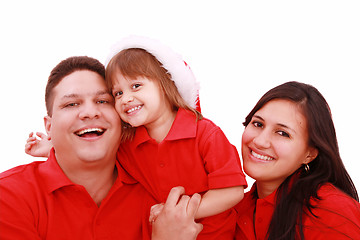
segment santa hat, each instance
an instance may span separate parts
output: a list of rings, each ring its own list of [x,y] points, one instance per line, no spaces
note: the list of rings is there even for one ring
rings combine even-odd
[[[190,68],[183,60],[181,56],[175,52],[170,48],[157,40],[146,37],[132,35],[123,39],[115,44],[111,49],[105,64],[106,67],[110,61],[116,54],[125,49],[134,48],[138,48],[143,49],[154,56],[158,60],[171,76],[171,79],[175,84],[180,94],[187,104],[192,107],[200,110],[198,95],[199,89],[199,84],[196,80],[195,77]]]

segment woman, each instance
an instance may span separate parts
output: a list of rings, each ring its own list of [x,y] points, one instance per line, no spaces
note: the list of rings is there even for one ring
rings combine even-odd
[[[357,191],[340,158],[336,135],[329,107],[326,101],[316,88],[306,84],[295,82],[288,82],[272,89],[265,94],[246,118],[244,124],[245,128],[242,138],[242,153],[245,172],[256,181],[251,189],[236,207],[238,214],[236,239],[360,239],[360,206]]]

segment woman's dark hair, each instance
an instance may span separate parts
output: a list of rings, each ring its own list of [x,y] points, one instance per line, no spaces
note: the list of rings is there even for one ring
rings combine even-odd
[[[310,202],[311,197],[312,198],[321,200],[317,194],[318,189],[325,183],[330,183],[356,200],[359,201],[358,195],[355,187],[340,157],[337,139],[330,109],[326,101],[320,92],[314,87],[307,84],[296,82],[287,82],[270,90],[263,96],[245,119],[244,126],[249,124],[254,114],[267,103],[274,99],[286,99],[298,104],[304,115],[307,121],[309,141],[309,145],[318,149],[318,156],[308,164],[310,169],[307,173],[302,166],[290,176],[279,186],[276,199],[276,205],[268,231],[268,239],[304,239],[302,222],[302,217],[305,210],[312,214],[313,207]],[[297,176],[296,181],[291,181],[294,175]]]

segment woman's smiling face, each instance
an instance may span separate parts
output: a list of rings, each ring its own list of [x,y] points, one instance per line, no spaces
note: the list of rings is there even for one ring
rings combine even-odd
[[[270,101],[255,113],[250,122],[245,129],[242,138],[242,155],[244,163],[244,170],[249,176],[256,180],[258,184],[265,183],[274,190],[290,175],[296,171],[302,164],[309,163],[317,152],[314,148],[310,147],[308,143],[308,136],[307,121],[298,105],[289,100],[281,99],[276,99]]]

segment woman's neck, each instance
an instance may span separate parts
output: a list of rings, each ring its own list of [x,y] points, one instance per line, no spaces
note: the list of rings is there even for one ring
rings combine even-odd
[[[257,180],[256,185],[257,193],[259,198],[261,199],[265,198],[271,194],[278,188],[280,184],[269,183],[265,182],[258,182]]]

